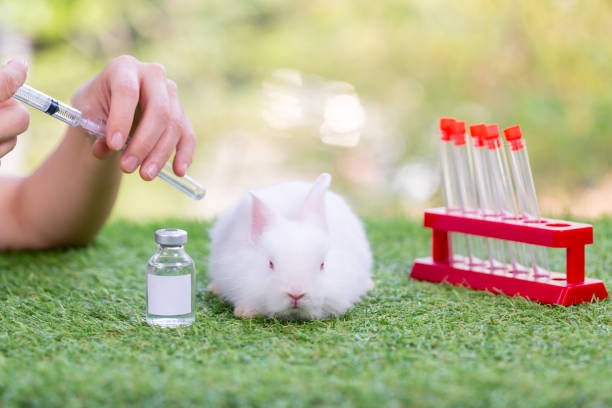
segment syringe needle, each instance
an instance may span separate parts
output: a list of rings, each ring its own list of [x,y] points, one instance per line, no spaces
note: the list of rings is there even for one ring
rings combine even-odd
[[[53,98],[29,86],[24,84],[17,91],[13,97],[25,104],[43,112],[74,127],[80,126],[94,136],[101,137],[105,137],[105,127],[103,121],[97,122],[89,119],[85,119],[80,111]],[[187,175],[180,177],[175,174],[170,164],[166,163],[162,168],[157,176],[171,185],[192,198],[198,200],[202,199],[205,195],[206,191],[204,187],[195,180]]]

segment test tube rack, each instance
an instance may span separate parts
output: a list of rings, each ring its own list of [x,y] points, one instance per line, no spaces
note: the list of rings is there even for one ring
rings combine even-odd
[[[608,294],[602,281],[585,277],[585,246],[593,243],[593,225],[550,219],[533,222],[520,219],[503,219],[476,215],[454,214],[443,208],[425,210],[424,227],[432,228],[432,256],[415,260],[409,277],[415,279],[438,283],[444,283],[513,296],[518,296],[537,302],[566,306],[608,298]],[[548,278],[535,278],[527,274],[513,273],[508,269],[504,271],[492,271],[485,266],[470,266],[466,258],[463,262],[457,261],[458,256],[453,256],[450,246],[449,233],[461,233],[556,248],[566,248],[566,274],[552,272]]]

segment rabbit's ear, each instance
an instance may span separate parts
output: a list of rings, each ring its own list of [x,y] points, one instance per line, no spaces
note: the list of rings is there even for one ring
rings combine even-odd
[[[327,224],[325,210],[325,195],[331,183],[331,177],[328,173],[323,173],[315,180],[304,202],[301,213],[301,218],[313,217],[323,229],[327,230]]]
[[[251,214],[251,237],[254,243],[257,243],[263,232],[270,224],[273,220],[274,216],[273,211],[258,197],[253,192],[249,192],[252,201]]]

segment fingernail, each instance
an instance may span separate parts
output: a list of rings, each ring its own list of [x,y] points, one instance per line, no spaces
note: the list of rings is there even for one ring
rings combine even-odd
[[[22,65],[26,68],[28,67],[28,62],[20,58],[13,58],[15,59],[10,59],[10,60],[6,62],[5,66],[14,63],[18,63]]]
[[[123,138],[120,132],[117,132],[112,135],[111,140],[111,147],[116,150],[120,150],[123,145]]]
[[[182,164],[180,168],[181,168],[182,173],[185,174],[189,165],[188,163],[183,163],[185,164]]]
[[[132,172],[137,168],[138,164],[138,160],[137,158],[133,156],[129,156],[128,158],[124,160],[124,167],[126,171],[131,173]]]
[[[149,164],[146,170],[147,175],[152,179],[153,178],[157,175],[158,171],[158,168],[156,164]]]

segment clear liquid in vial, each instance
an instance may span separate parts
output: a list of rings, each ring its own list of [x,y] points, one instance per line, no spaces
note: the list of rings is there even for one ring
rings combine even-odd
[[[196,275],[195,264],[183,248],[187,235],[185,231],[173,229],[166,229],[156,231],[156,240],[159,244],[158,249],[148,262],[147,267],[147,311],[146,320],[148,324],[166,327],[188,326],[195,321],[195,297]]]

